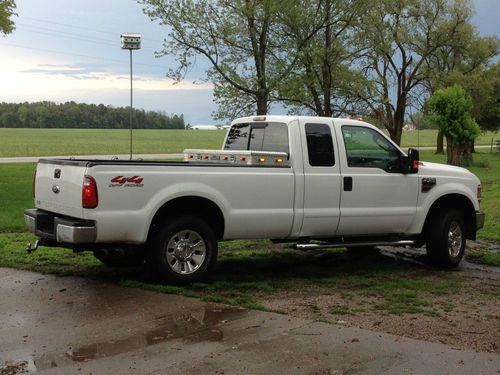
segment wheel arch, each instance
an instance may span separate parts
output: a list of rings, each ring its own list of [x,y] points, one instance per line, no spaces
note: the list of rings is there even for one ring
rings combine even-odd
[[[148,241],[152,238],[159,228],[161,228],[161,224],[171,217],[186,214],[190,214],[198,216],[204,219],[207,223],[213,229],[217,239],[219,240],[223,238],[225,227],[225,221],[223,213],[219,206],[210,199],[198,196],[190,195],[188,196],[176,197],[164,203],[156,212],[149,227],[148,234]]]
[[[455,209],[461,212],[463,216],[466,229],[466,238],[475,240],[476,238],[475,208],[472,201],[465,195],[458,193],[450,193],[440,197],[433,202],[428,211],[425,220],[422,233],[425,234],[433,216],[439,214],[439,212],[444,210]]]

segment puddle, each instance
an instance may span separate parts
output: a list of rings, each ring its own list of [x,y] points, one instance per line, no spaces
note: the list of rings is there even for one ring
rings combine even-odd
[[[155,327],[149,330],[135,333],[122,339],[91,344],[72,349],[63,354],[45,354],[34,358],[34,364],[37,370],[41,370],[67,366],[74,362],[82,362],[112,356],[175,339],[183,339],[190,342],[222,341],[224,336],[222,326],[229,321],[237,318],[245,313],[245,309],[229,307],[203,307],[178,316],[166,316],[157,318],[152,321]]]

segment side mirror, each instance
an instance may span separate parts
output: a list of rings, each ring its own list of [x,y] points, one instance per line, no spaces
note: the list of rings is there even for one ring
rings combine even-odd
[[[407,173],[411,174],[418,173],[419,165],[419,152],[417,149],[409,148],[408,151],[408,156]]]

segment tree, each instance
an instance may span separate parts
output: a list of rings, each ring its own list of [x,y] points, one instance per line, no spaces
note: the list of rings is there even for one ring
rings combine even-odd
[[[473,107],[472,100],[460,86],[453,86],[448,88],[438,90],[428,99],[428,106],[433,115],[435,121],[446,138],[447,142],[447,152],[448,158],[447,163],[454,165],[461,165],[464,158],[470,159],[469,144],[475,140],[480,132],[479,127],[471,115]]]
[[[378,117],[390,134],[391,139],[400,144],[407,107],[421,97],[424,83],[426,79],[426,63],[430,57],[439,52],[442,48],[458,45],[462,28],[469,27],[469,20],[471,13],[470,5],[467,0],[383,0],[371,3],[371,9],[363,19],[363,29],[358,35],[358,44],[367,49],[361,61],[361,65],[368,79],[365,91],[359,93],[360,97],[368,106],[373,114]]]
[[[12,21],[11,17],[17,14],[13,11],[16,9],[16,4],[14,0],[0,0],[0,35],[2,34],[4,35],[12,33],[15,28],[14,22]]]
[[[292,71],[279,88],[279,96],[278,100],[298,111],[304,109],[317,115],[330,117],[334,115],[349,112],[356,103],[357,99],[354,94],[357,90],[356,85],[363,81],[360,72],[352,68],[357,51],[353,48],[352,37],[353,31],[358,22],[359,18],[366,10],[366,0],[312,0],[299,2],[297,12],[288,9],[282,25],[287,48],[297,58]],[[307,39],[307,43],[302,42]]]
[[[495,68],[489,66],[493,58],[498,55],[500,47],[500,40],[496,37],[481,37],[471,25],[461,28],[461,34],[454,45],[445,46],[429,57],[426,63],[427,79],[425,83],[428,92],[432,94],[438,89],[455,85],[462,86],[473,101],[473,114],[482,130],[494,129],[498,121],[492,121],[488,114],[494,112],[495,105],[494,90],[495,81],[498,85],[499,78],[495,76]],[[443,153],[443,135],[440,131],[437,136],[437,153]]]
[[[219,117],[253,112],[256,105],[257,114],[267,114],[270,92],[274,90],[274,85],[279,79],[275,72],[269,70],[269,65],[274,56],[269,52],[275,45],[273,38],[278,7],[283,6],[282,2],[275,0],[143,0],[144,12],[151,18],[170,28],[169,37],[164,43],[164,48],[158,55],[175,55],[179,65],[166,74],[178,81],[184,78],[199,55],[205,57],[211,66],[207,76],[215,85],[214,93],[216,101],[220,104]],[[237,98],[237,109],[227,98]]]

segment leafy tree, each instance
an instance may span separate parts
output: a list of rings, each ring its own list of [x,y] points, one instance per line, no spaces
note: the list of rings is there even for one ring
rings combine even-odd
[[[12,16],[17,15],[14,11],[16,8],[16,4],[14,0],[0,0],[0,35],[2,34],[6,35],[12,33],[15,28],[14,22],[12,20]]]
[[[277,92],[284,79],[289,76],[298,56],[288,50],[282,24],[292,13],[306,12],[311,1],[305,0],[282,1],[278,0],[139,0],[144,6],[144,11],[152,20],[159,20],[161,24],[168,26],[170,31],[164,43],[164,48],[158,55],[175,55],[179,65],[166,74],[178,81],[186,76],[198,56],[205,58],[211,65],[207,72],[207,77],[214,85],[214,97],[219,106],[214,118],[222,119],[251,114],[266,114],[272,101],[277,99]],[[305,33],[301,34],[302,40],[296,42],[296,52],[321,28],[323,19],[320,14],[316,22]]]
[[[164,48],[160,55],[175,55],[179,65],[166,74],[178,81],[184,78],[198,56],[204,56],[212,65],[207,75],[215,85],[215,99],[222,107],[219,111],[219,117],[225,117],[235,109],[225,98],[239,97],[237,112],[245,113],[253,110],[256,104],[258,114],[267,114],[273,78],[269,70],[270,46],[276,21],[276,8],[280,2],[272,0],[219,0],[215,1],[205,0],[143,0],[144,12],[151,18],[170,28],[169,38],[164,43]]]
[[[495,67],[489,65],[494,57],[498,55],[500,48],[500,40],[496,37],[482,37],[470,24],[461,28],[460,37],[453,45],[445,46],[429,57],[426,63],[427,79],[425,83],[428,92],[433,93],[436,89],[457,85],[462,86],[473,100],[473,114],[482,130],[493,130],[498,126],[498,122],[488,116],[499,106],[495,102],[494,85],[498,83],[499,79],[495,74]],[[437,138],[437,153],[443,153],[443,134],[439,132]],[[500,71],[496,68],[497,76]]]
[[[400,144],[407,107],[411,104],[415,104],[422,95],[423,85],[427,78],[426,63],[431,57],[445,47],[456,46],[462,34],[461,29],[470,27],[471,8],[468,0],[382,0],[371,3],[371,8],[363,19],[363,28],[358,35],[358,44],[366,49],[360,63],[368,79],[366,89],[358,94],[370,110],[384,125],[395,142]]]
[[[461,165],[464,158],[470,159],[469,144],[475,140],[480,132],[479,127],[471,115],[473,107],[472,100],[460,86],[453,86],[448,88],[438,90],[428,99],[428,106],[433,115],[435,121],[446,138],[447,142],[447,152],[448,158],[447,163],[454,165]]]
[[[287,41],[287,48],[297,56],[296,64],[290,74],[279,88],[279,100],[299,111],[304,108],[308,111],[320,116],[330,117],[336,114],[351,112],[357,101],[357,97],[353,94],[358,90],[357,85],[364,83],[361,72],[353,68],[355,59],[358,51],[353,47],[352,39],[353,31],[358,24],[359,17],[366,11],[367,0],[313,0],[296,3],[299,9],[295,12],[291,5],[287,12],[287,17],[283,18],[283,28]],[[313,36],[308,39],[309,34]],[[307,39],[307,43],[302,42]]]

